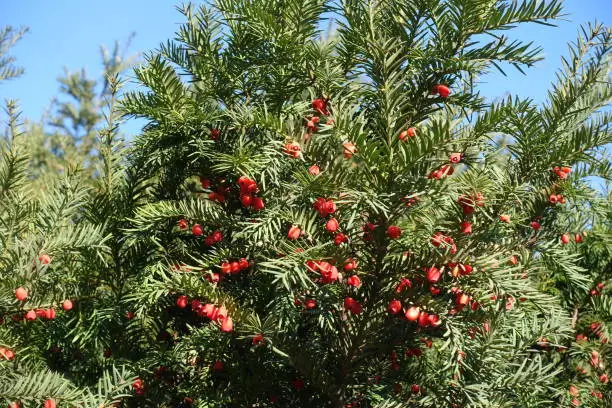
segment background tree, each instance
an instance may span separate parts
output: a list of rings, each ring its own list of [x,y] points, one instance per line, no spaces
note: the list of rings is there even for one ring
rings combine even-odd
[[[0,81],[2,81],[18,77],[24,72],[23,68],[14,65],[15,59],[8,54],[11,47],[16,43],[27,33],[28,29],[24,28],[17,29],[11,26],[6,26],[1,28],[0,29]]]

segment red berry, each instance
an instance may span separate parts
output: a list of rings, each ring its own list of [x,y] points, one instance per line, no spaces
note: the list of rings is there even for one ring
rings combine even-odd
[[[362,308],[361,304],[357,301],[350,297],[345,297],[344,302],[344,308],[354,314],[359,314],[362,312]]]
[[[224,367],[222,362],[219,360],[215,361],[215,362],[212,367],[213,371],[218,372],[219,372],[223,371]]]
[[[402,231],[399,227],[392,225],[387,228],[386,235],[391,239],[396,239],[400,237],[402,233]]]
[[[532,221],[530,224],[533,230],[537,231],[541,228],[541,224],[540,223],[536,221]]]
[[[335,232],[337,231],[339,227],[339,223],[338,222],[335,218],[330,218],[332,219],[328,220],[325,227],[327,231],[331,232]]]
[[[350,258],[346,260],[344,266],[344,270],[348,272],[356,269],[357,267],[357,263],[354,259]]]
[[[228,316],[229,317],[225,318],[222,322],[221,329],[222,332],[232,332],[234,326],[232,318]]]
[[[25,319],[31,321],[36,320],[37,316],[37,314],[35,310],[31,310],[27,312],[25,316]]]
[[[184,230],[188,228],[188,224],[186,220],[184,219],[180,219],[177,223],[178,228],[182,230]]]
[[[345,159],[350,159],[355,154],[357,150],[355,144],[353,144],[353,143],[348,141],[343,143],[343,155]]]
[[[441,271],[437,268],[434,266],[432,266],[426,270],[426,279],[431,283],[435,283],[439,281],[441,276]]]
[[[227,274],[231,273],[231,264],[227,262],[223,262],[220,267],[221,271],[223,274]]]
[[[293,240],[295,240],[299,238],[302,232],[300,228],[299,227],[294,225],[295,226],[290,227],[290,228],[287,234],[288,239]]]
[[[216,140],[217,140],[220,135],[220,130],[215,128],[212,128],[210,132],[211,139]]]
[[[254,197],[253,200],[252,207],[255,211],[259,211],[265,208],[265,207],[264,203],[262,199],[258,197]]]
[[[24,301],[27,299],[28,295],[28,291],[22,287],[20,287],[15,291],[15,295],[18,301]]]
[[[461,223],[461,232],[464,234],[471,234],[472,232],[472,223],[467,221],[465,221]]]
[[[51,262],[51,258],[50,256],[46,254],[43,254],[39,256],[39,261],[43,264],[49,264]]]
[[[179,308],[183,309],[186,308],[187,304],[188,304],[188,300],[187,296],[182,295],[180,296],[179,296],[176,302],[176,304]]]
[[[348,238],[345,234],[339,233],[335,235],[334,240],[335,245],[339,246],[340,245],[345,242],[348,242]]]
[[[201,226],[199,224],[195,224],[192,228],[191,230],[193,235],[195,236],[199,236],[203,235],[203,231]]]
[[[402,305],[400,301],[396,299],[394,299],[389,303],[388,308],[389,313],[394,314],[396,314],[402,311]]]
[[[62,304],[62,308],[66,311],[68,311],[72,309],[73,307],[73,303],[72,301],[67,299],[68,300],[64,300]]]
[[[347,284],[350,286],[356,287],[360,287],[361,285],[361,280],[358,275],[353,275],[348,278],[347,279]]]
[[[576,243],[582,243],[583,241],[583,236],[580,234],[575,234],[575,235],[574,239]]]
[[[568,244],[570,241],[570,235],[566,233],[564,233],[563,235],[562,233],[561,240],[562,244]]]
[[[324,98],[318,98],[312,101],[312,108],[323,115],[328,115],[329,113],[327,107],[327,102]]]
[[[318,165],[316,164],[314,164],[308,168],[309,175],[316,176],[320,173],[320,169]]]
[[[451,163],[456,164],[460,162],[461,162],[463,155],[460,153],[452,153],[449,159]]]
[[[407,320],[412,321],[416,321],[418,318],[420,314],[420,308],[415,306],[410,306],[405,312],[405,316]]]
[[[44,408],[56,408],[56,404],[54,400],[52,399],[47,399],[44,403]]]
[[[435,88],[437,94],[441,97],[445,99],[449,97],[451,91],[450,90],[446,85],[436,85]]]
[[[317,307],[317,303],[316,300],[312,299],[307,299],[304,303],[305,306],[307,310],[313,309]]]
[[[499,217],[500,221],[504,222],[505,223],[509,223],[510,221],[510,216],[506,214],[504,214]]]

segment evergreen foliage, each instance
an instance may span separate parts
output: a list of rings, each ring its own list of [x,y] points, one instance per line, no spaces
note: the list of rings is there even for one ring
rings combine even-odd
[[[524,23],[550,25],[563,16],[561,1],[435,0],[398,1],[218,0],[211,5],[178,7],[186,20],[172,40],[146,56],[146,63],[134,70],[141,88],[116,98],[121,84],[116,76],[109,76],[105,122],[94,145],[101,159],[92,178],[75,167],[39,196],[29,193],[28,150],[23,147],[16,107],[9,103],[9,129],[0,160],[0,312],[0,401],[38,406],[48,398],[63,406],[188,407],[530,407],[611,406],[608,333],[612,308],[609,288],[611,273],[610,197],[592,187],[591,176],[609,181],[611,29],[597,22],[583,27],[543,105],[514,95],[492,102],[478,94],[478,80],[491,71],[514,67],[523,71],[541,59],[541,48],[512,39],[511,28]],[[127,117],[147,118],[148,124],[129,146],[120,138],[117,126]],[[27,311],[54,307],[58,317],[42,313],[34,322],[23,317]],[[26,301],[15,299],[20,286],[29,291]],[[75,302],[72,310],[60,310],[64,298]],[[324,37],[321,29],[329,21],[333,29]]]

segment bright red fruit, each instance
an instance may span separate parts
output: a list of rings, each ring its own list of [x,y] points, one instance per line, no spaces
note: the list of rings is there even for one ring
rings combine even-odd
[[[265,207],[264,203],[262,199],[258,197],[254,197],[252,201],[252,207],[255,211],[259,211],[264,209]]]
[[[345,297],[344,302],[344,308],[354,314],[359,314],[362,312],[362,308],[361,304],[357,301],[350,297]]]
[[[62,304],[62,308],[66,311],[68,311],[72,309],[73,307],[73,303],[72,301],[67,299],[68,300],[64,300]]]
[[[51,258],[50,256],[46,254],[43,254],[39,256],[39,261],[43,264],[49,264],[51,262]]]
[[[327,101],[323,98],[317,98],[312,101],[312,108],[323,115],[329,115],[329,113],[327,107]]]
[[[402,233],[402,231],[399,227],[392,225],[387,228],[386,235],[391,239],[396,239],[400,237]]]
[[[568,244],[570,241],[570,235],[566,233],[564,233],[563,235],[562,233],[561,240],[562,244]]]
[[[320,173],[320,169],[318,165],[314,164],[308,168],[309,175],[316,176]]]
[[[350,286],[357,287],[357,288],[361,286],[361,280],[358,275],[353,275],[348,278],[347,279],[347,284]]]
[[[537,231],[541,228],[541,224],[540,223],[536,221],[532,221],[530,224],[531,228],[536,231]]]
[[[317,303],[316,300],[312,299],[307,299],[304,303],[305,306],[307,310],[313,309],[317,307]]]
[[[184,230],[188,228],[188,224],[186,220],[184,219],[180,219],[177,223],[178,228],[182,230]]]
[[[510,222],[510,216],[506,214],[504,214],[499,217],[499,218],[501,222],[508,223]]]
[[[405,316],[407,320],[412,321],[416,321],[418,318],[420,314],[420,308],[415,306],[410,306],[405,312]]]
[[[394,314],[396,314],[402,311],[402,305],[400,301],[396,299],[392,299],[394,300],[391,300],[388,306],[388,309],[389,313]]]
[[[354,259],[350,258],[346,260],[344,266],[344,270],[348,272],[356,269],[357,267],[357,263]]]
[[[31,321],[36,320],[37,316],[37,315],[36,311],[32,310],[31,310],[27,312],[25,316],[25,319]]]
[[[187,296],[182,295],[180,296],[179,296],[176,302],[176,305],[180,308],[186,308],[187,304],[188,304],[188,300]]]
[[[472,223],[467,221],[465,221],[461,223],[461,232],[464,234],[471,234],[472,232]]]
[[[576,243],[582,243],[583,241],[583,236],[580,234],[575,234],[575,235],[574,239]]]
[[[449,87],[445,85],[443,85],[439,84],[441,85],[436,85],[434,89],[435,89],[435,93],[437,93],[440,97],[445,99],[449,97],[451,92]]]
[[[44,408],[56,408],[56,404],[54,400],[52,399],[47,399],[44,403]]]
[[[335,232],[337,231],[339,227],[339,223],[338,222],[335,218],[330,218],[332,219],[328,220],[325,227],[327,231],[331,232]]]
[[[357,150],[355,145],[352,143],[347,141],[343,143],[343,155],[345,159],[350,159],[355,154]]]
[[[195,224],[192,228],[191,230],[193,235],[195,236],[199,236],[203,235],[203,231],[202,227],[198,224]]]
[[[430,266],[426,271],[426,279],[431,283],[435,283],[439,281],[441,276],[441,273],[439,269],[434,266]]]
[[[288,239],[293,240],[295,240],[299,238],[302,232],[300,228],[299,227],[294,225],[295,226],[290,227],[290,228],[287,235]]]
[[[452,153],[449,158],[450,162],[454,164],[461,162],[463,155],[460,153]]]
[[[223,332],[232,332],[234,327],[233,321],[231,317],[227,317],[222,321],[221,330]]]
[[[24,301],[27,299],[28,295],[28,291],[22,287],[19,287],[15,292],[16,299],[20,301]]]

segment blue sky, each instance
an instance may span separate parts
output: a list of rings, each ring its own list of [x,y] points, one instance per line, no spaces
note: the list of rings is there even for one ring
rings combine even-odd
[[[115,40],[124,40],[133,32],[137,33],[130,48],[130,54],[141,53],[157,47],[159,43],[172,37],[182,20],[182,15],[175,10],[176,0],[107,0],[103,1],[53,0],[8,0],[1,6],[0,25],[27,26],[31,29],[24,39],[17,44],[12,53],[17,59],[18,64],[27,70],[22,77],[0,84],[0,98],[19,98],[24,116],[38,120],[58,91],[56,78],[62,74],[64,66],[72,71],[85,67],[93,78],[100,74],[99,44],[111,46]],[[559,65],[560,56],[566,53],[566,43],[575,39],[580,24],[597,19],[607,24],[612,24],[612,0],[566,0],[567,21],[558,21],[558,27],[547,27],[535,24],[521,27],[509,33],[511,38],[533,41],[543,46],[546,59],[527,71],[527,77],[510,68],[506,70],[508,78],[496,73],[485,78],[480,90],[484,95],[493,98],[509,93],[542,101]],[[135,133],[139,127],[134,124],[125,128],[130,133]]]

